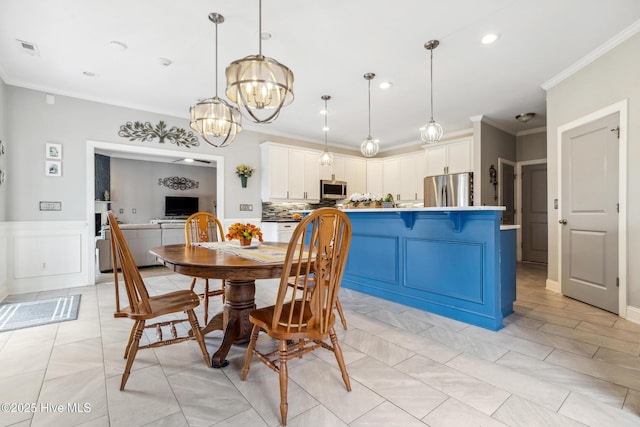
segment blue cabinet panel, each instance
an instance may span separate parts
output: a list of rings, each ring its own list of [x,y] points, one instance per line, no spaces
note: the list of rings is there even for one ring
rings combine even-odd
[[[483,255],[483,244],[477,243],[422,239],[405,239],[405,287],[477,303],[483,303],[483,279],[482,275]]]
[[[398,238],[393,236],[382,236],[378,235],[353,233],[346,269],[354,276],[385,282],[390,285],[398,285],[399,272],[398,257]]]

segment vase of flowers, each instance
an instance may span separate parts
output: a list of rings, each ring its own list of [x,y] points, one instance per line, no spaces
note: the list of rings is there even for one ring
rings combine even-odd
[[[378,208],[382,207],[382,199],[379,195],[375,195],[370,193],[363,193],[365,194],[357,193],[353,193],[348,200],[347,208]]]
[[[263,242],[263,236],[260,228],[252,224],[248,223],[244,224],[240,223],[234,223],[229,227],[228,232],[225,237],[230,240],[238,239],[241,246],[249,246],[253,238],[258,238],[259,242]]]
[[[240,177],[241,181],[242,188],[246,188],[247,184],[247,178],[252,176],[254,169],[251,167],[245,164],[241,164],[236,167],[236,174]]]

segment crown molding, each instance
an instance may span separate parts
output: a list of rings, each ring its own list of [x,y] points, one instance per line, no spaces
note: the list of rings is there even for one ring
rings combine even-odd
[[[545,127],[541,127],[537,128],[521,131],[516,134],[516,136],[522,136],[539,133],[546,132],[547,128]]]
[[[542,84],[541,88],[547,91],[567,78],[571,76],[613,49],[639,32],[640,32],[640,19],[625,29],[584,57],[566,69]]]

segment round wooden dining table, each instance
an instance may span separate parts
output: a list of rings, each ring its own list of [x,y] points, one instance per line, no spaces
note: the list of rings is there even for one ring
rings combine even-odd
[[[228,362],[226,358],[232,344],[241,344],[249,341],[252,326],[249,320],[249,313],[256,308],[255,301],[255,280],[260,279],[280,278],[282,274],[284,261],[266,263],[246,258],[230,253],[198,246],[193,246],[182,244],[177,244],[151,248],[150,253],[156,256],[158,260],[174,272],[194,277],[222,279],[226,280],[225,291],[225,305],[223,311],[216,314],[202,330],[203,334],[216,330],[224,331],[223,339],[219,348],[212,357],[212,367],[219,368],[226,366]],[[262,245],[279,246],[286,249],[287,243],[266,242]]]

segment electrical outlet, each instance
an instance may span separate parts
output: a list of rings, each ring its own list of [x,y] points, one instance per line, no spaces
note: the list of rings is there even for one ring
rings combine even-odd
[[[240,204],[240,211],[253,211],[253,205],[251,204]]]
[[[123,214],[124,213],[124,209],[122,208],[120,208],[119,211],[120,214]]]

